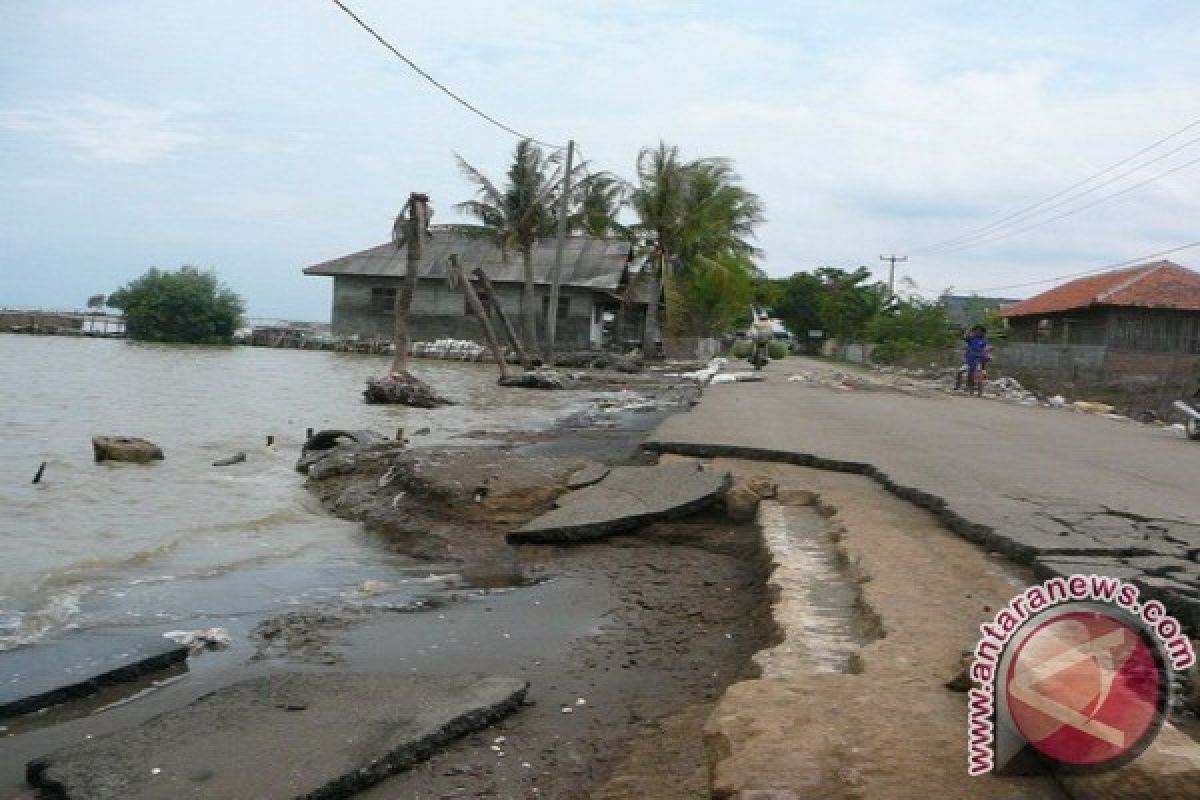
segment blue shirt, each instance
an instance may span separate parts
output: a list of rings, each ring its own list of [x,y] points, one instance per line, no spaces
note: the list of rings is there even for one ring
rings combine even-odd
[[[973,335],[966,338],[966,346],[965,355],[967,359],[972,360],[982,359],[985,355],[988,344],[985,335]]]

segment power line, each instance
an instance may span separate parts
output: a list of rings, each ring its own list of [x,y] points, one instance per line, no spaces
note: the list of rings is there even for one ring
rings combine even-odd
[[[1151,151],[1165,143],[1200,125],[1200,118],[1145,147],[1133,154],[1116,162],[1100,171],[1072,184],[1042,200],[1011,213],[989,224],[952,238],[910,250],[910,253],[922,253],[967,240],[999,228],[1007,227],[1006,223],[1014,221],[1018,218],[1029,216],[1031,212],[1091,182],[1097,178],[1107,174]],[[1183,147],[1189,146],[1197,140],[1193,140]]]
[[[1180,246],[1116,263],[1106,265],[1076,273],[1012,285],[981,288],[966,291],[977,294],[981,293],[1023,288],[1064,280],[1072,279],[1146,262],[1152,259],[1171,254],[1191,248],[1200,247],[1200,240]]]
[[[934,251],[947,252],[953,251],[1000,238],[1004,238],[1007,234],[996,237],[992,236],[1001,230],[1049,211],[1065,207],[1103,188],[1119,181],[1153,164],[1160,162],[1200,141],[1199,136],[1148,161],[1112,176],[1084,190],[1047,205],[1039,211],[1011,215],[1008,222],[1002,225],[996,225],[994,230],[987,232],[981,231],[972,235],[961,237],[958,244],[947,243],[942,246],[928,248],[926,252]],[[1094,203],[1078,207],[1076,211],[1084,210],[1102,202],[1164,177],[1197,162],[1193,161],[1154,177],[1112,194],[1108,195]],[[1046,223],[1070,214],[1065,214],[1045,220]],[[1019,230],[1025,230],[1040,226],[1042,222]]]
[[[1128,193],[1148,184],[1200,163],[1199,157],[1159,174],[1083,205],[1069,210],[1038,222],[972,242],[962,244],[941,249],[938,254],[951,253],[977,246],[1002,240],[1021,233],[1029,231],[1088,209],[1114,198]]]
[[[566,146],[549,143],[523,133],[497,120],[441,83],[392,45],[339,0],[330,0],[387,49],[425,79],[447,95],[477,115],[501,129],[521,139],[529,140],[537,144],[557,150],[564,149]]]

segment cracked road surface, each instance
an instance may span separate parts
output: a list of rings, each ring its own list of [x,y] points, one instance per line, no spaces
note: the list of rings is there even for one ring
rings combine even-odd
[[[903,392],[833,389],[815,382],[787,382],[786,377],[797,372],[833,373],[836,367],[813,359],[792,358],[769,365],[766,382],[721,384],[708,387],[702,403],[689,413],[668,418],[650,438],[651,448],[697,455],[734,455],[732,448],[749,457],[765,457],[868,474],[902,496],[930,509],[959,534],[1034,567],[1037,576],[1097,571],[1136,581],[1146,597],[1159,597],[1195,636],[1200,630],[1200,493],[1196,492],[1200,447],[1177,431],[1057,409],[1030,408],[988,399],[945,394],[922,397]],[[702,452],[704,446],[725,447],[724,452]]]

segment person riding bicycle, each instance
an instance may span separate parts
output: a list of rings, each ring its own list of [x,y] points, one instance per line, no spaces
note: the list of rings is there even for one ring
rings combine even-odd
[[[982,325],[974,325],[964,338],[965,344],[964,361],[967,391],[977,387],[977,383],[983,369],[990,358],[991,350],[986,337],[986,328]]]

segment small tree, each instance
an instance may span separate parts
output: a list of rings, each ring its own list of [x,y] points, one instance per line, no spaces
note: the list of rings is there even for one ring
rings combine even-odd
[[[878,344],[872,354],[873,360],[885,363],[892,363],[916,356],[939,355],[953,344],[954,337],[947,307],[943,302],[930,302],[915,297],[898,302],[892,310],[880,314],[868,325],[868,336]]]
[[[87,300],[87,308],[95,310],[102,309],[106,304],[107,296],[104,294],[91,295]]]
[[[243,300],[232,290],[220,284],[213,270],[203,271],[193,266],[184,266],[174,273],[152,268],[138,278],[110,295],[107,304],[124,312],[127,333],[133,339],[151,341],[209,344],[228,344],[241,323],[244,310]]]

